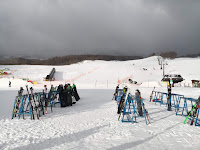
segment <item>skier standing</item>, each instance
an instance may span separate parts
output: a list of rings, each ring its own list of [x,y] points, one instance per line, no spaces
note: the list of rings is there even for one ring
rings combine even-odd
[[[67,102],[66,95],[64,91],[63,85],[61,84],[60,84],[57,89],[57,90],[59,94],[61,105],[61,107],[66,107],[67,106]]]
[[[9,87],[11,87],[11,81],[9,81]]]

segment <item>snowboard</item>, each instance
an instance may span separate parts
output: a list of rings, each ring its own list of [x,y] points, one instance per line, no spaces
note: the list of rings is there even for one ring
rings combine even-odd
[[[76,101],[78,101],[80,98],[78,94],[78,93],[73,90],[72,93]]]
[[[73,87],[72,90],[72,94],[76,100],[77,102],[80,98],[77,91],[76,87]]]

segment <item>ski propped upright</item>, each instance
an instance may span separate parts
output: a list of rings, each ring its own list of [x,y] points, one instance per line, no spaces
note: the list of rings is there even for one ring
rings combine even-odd
[[[35,106],[34,107],[36,112],[37,118],[38,120],[39,118],[38,105],[36,103],[33,92],[33,87],[30,88],[30,89],[33,101]]]
[[[150,124],[149,116],[148,112],[145,107],[144,103],[142,103],[142,106],[143,106],[145,114],[149,124]],[[142,102],[142,98],[141,97],[140,92],[138,92],[139,98],[141,101]],[[154,88],[155,88],[155,87],[154,86]]]
[[[188,115],[187,116],[183,123],[185,124],[187,120],[197,105],[198,106],[199,106],[200,100],[200,95],[197,101],[194,105],[192,109]],[[194,116],[191,121],[191,126],[193,124],[194,118]]]
[[[129,93],[129,88],[127,88],[126,94],[124,99],[124,95],[122,96],[119,106],[118,110],[119,114],[118,120],[120,120],[123,112],[123,110],[125,106]]]
[[[19,109],[20,102],[21,104],[21,99],[23,91],[24,90],[23,87],[20,87],[20,90],[18,92],[18,96],[16,98],[15,105],[14,103],[14,108],[12,116],[12,120],[15,116],[16,118],[16,115],[19,111],[20,107]]]
[[[31,102],[31,97],[29,93],[28,85],[26,85],[26,87],[28,95],[30,102],[32,114],[33,119],[35,119],[33,110],[33,106]]]
[[[150,121],[149,118],[150,118],[147,110],[146,110],[145,106],[144,106],[144,109],[145,109],[145,115],[146,115],[148,122],[150,124],[151,122]],[[144,104],[143,104],[144,105]]]

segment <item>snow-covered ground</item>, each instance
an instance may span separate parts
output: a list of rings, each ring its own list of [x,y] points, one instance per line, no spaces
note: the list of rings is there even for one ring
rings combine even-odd
[[[188,124],[182,124],[186,117],[180,116],[176,116],[175,111],[167,111],[166,105],[161,106],[149,101],[149,97],[155,85],[157,91],[167,92],[167,86],[159,81],[162,79],[163,72],[158,64],[157,56],[144,59],[129,61],[86,61],[71,65],[65,66],[35,66],[23,65],[19,66],[13,65],[0,66],[0,70],[8,67],[12,71],[12,75],[6,76],[1,76],[0,81],[0,149],[18,149],[22,150],[33,149],[92,149],[109,149],[113,150],[136,149],[160,149],[199,149],[200,135],[200,127],[192,126]],[[81,98],[76,104],[71,107],[62,108],[58,107],[53,108],[53,113],[49,109],[47,115],[41,117],[40,120],[31,120],[28,118],[19,120],[16,118],[11,121],[11,116],[15,97],[20,87],[26,85],[33,86],[36,91],[42,91],[44,84],[46,84],[49,90],[51,84],[57,86],[68,82],[77,84],[78,92]],[[140,118],[137,123],[124,123],[118,121],[117,106],[116,102],[112,100],[114,90],[118,82],[121,82],[120,88],[126,85],[130,88],[132,94],[134,94],[135,90],[139,89],[150,116],[150,124],[146,126],[144,118]],[[166,60],[165,73],[177,73],[182,75],[185,79],[179,87],[174,87],[171,92],[180,94],[197,99],[200,94],[200,88],[191,88],[191,80],[194,79],[200,80],[200,70],[198,69],[200,62],[200,58],[181,58],[172,60]],[[56,71],[55,75],[56,81],[49,82],[42,79],[55,67]],[[26,82],[23,78],[39,82],[35,85]],[[128,83],[127,80],[129,78],[139,83],[137,85]],[[8,87],[9,80],[12,84],[12,87]]]

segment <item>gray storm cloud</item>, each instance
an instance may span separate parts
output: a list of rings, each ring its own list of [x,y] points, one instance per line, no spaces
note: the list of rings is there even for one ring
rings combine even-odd
[[[148,55],[155,52],[175,51],[180,54],[196,53],[200,52],[200,1],[176,0],[89,0],[4,0],[0,0],[0,55],[27,55],[58,56],[76,54],[97,54],[120,55]]]

